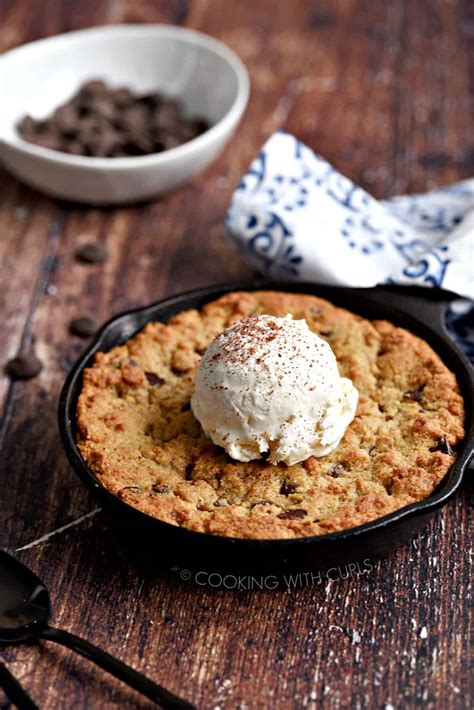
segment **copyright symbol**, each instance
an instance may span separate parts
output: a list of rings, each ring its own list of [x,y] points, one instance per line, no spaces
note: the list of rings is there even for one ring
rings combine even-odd
[[[181,580],[185,581],[189,581],[191,577],[191,573],[189,570],[183,569],[182,571],[181,569],[180,576]]]

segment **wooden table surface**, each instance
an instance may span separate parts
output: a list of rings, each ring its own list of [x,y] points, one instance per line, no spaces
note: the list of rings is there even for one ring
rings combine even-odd
[[[4,172],[0,173],[0,248],[3,269],[1,363],[33,343],[45,366],[39,377],[23,383],[1,378],[1,396],[4,409],[0,507],[1,544],[31,566],[49,584],[54,605],[54,623],[87,637],[193,701],[200,709],[377,708],[464,708],[470,695],[468,667],[469,509],[467,489],[456,497],[417,539],[359,576],[342,569],[337,580],[296,590],[256,592],[213,590],[139,572],[115,540],[91,495],[75,477],[62,450],[56,423],[57,396],[68,369],[85,343],[67,333],[69,319],[89,312],[104,320],[116,312],[185,289],[253,275],[224,236],[223,219],[234,186],[266,137],[281,126],[299,136],[343,172],[379,197],[421,190],[471,176],[473,172],[472,52],[474,21],[470,0],[319,0],[136,0],[0,0],[0,51],[49,35],[102,23],[171,22],[206,31],[230,45],[247,62],[253,91],[245,118],[225,153],[195,181],[152,203],[117,209],[91,209],[48,199],[24,187]],[[43,709],[151,708],[151,704],[66,650],[44,643],[1,650],[0,654]],[[103,266],[84,266],[73,259],[76,246],[92,239],[104,240],[110,256]]]

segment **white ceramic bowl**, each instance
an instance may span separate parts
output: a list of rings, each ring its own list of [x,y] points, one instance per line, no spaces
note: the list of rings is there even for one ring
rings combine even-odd
[[[248,74],[241,60],[225,45],[206,35],[192,30],[166,25],[117,25],[72,32],[32,43],[10,51],[0,57],[0,155],[6,168],[18,178],[37,189],[53,196],[91,204],[114,204],[148,199],[184,182],[209,164],[228,141],[245,110],[249,93]],[[213,126],[200,136],[178,147],[153,155],[119,158],[98,158],[72,155],[34,145],[22,140],[16,129],[19,119],[27,113],[38,119],[45,117],[74,94],[82,83],[93,78],[100,78],[113,87],[125,86],[138,94],[159,90],[181,101],[187,115],[204,117]]]

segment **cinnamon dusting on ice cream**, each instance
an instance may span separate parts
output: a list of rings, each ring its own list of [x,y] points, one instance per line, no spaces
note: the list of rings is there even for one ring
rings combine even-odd
[[[191,401],[193,412],[212,441],[225,449],[232,458],[246,462],[267,455],[271,463],[285,462],[290,465],[303,460],[311,455],[322,456],[333,450],[338,444],[355,413],[358,395],[350,380],[339,377],[336,359],[328,343],[309,330],[306,321],[268,316],[251,316],[236,323],[215,339],[202,358],[196,379],[196,390]]]

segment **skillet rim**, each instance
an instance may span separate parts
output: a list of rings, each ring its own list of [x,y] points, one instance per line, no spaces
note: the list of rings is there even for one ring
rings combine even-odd
[[[105,322],[89,345],[79,357],[68,374],[60,394],[58,410],[58,424],[62,442],[68,459],[77,476],[101,499],[103,504],[121,508],[127,516],[134,516],[141,526],[169,532],[191,542],[238,546],[242,549],[269,547],[280,549],[311,544],[318,545],[358,538],[409,519],[433,513],[448,502],[460,488],[474,449],[474,422],[468,427],[470,414],[474,411],[474,376],[469,361],[448,335],[442,322],[446,304],[458,295],[441,289],[431,289],[418,287],[380,286],[369,288],[342,287],[310,282],[299,282],[259,279],[248,281],[228,282],[178,293],[148,304],[118,313]],[[82,374],[111,332],[123,321],[132,320],[137,324],[125,338],[115,338],[115,344],[107,344],[107,350],[129,338],[143,328],[145,323],[161,319],[153,312],[174,308],[176,313],[188,308],[200,308],[206,303],[231,291],[273,290],[319,296],[333,302],[331,297],[358,296],[360,301],[347,307],[338,303],[334,304],[369,319],[374,318],[363,311],[365,307],[389,311],[383,316],[391,322],[395,315],[395,325],[411,330],[411,323],[430,341],[438,341],[456,363],[455,372],[466,407],[466,435],[456,460],[433,494],[428,497],[363,524],[327,534],[290,538],[243,538],[211,534],[173,525],[145,513],[123,501],[103,486],[83,459],[77,447],[75,435],[75,411],[82,381]],[[470,383],[471,397],[463,390],[466,381]],[[424,304],[428,312],[422,315],[417,311]],[[393,305],[383,300],[388,296],[395,299]],[[397,323],[398,318],[408,320],[410,324]],[[430,343],[434,350],[444,359],[436,346]],[[175,313],[166,315],[166,321]],[[429,322],[437,317],[438,322]],[[362,308],[358,307],[362,297]]]

